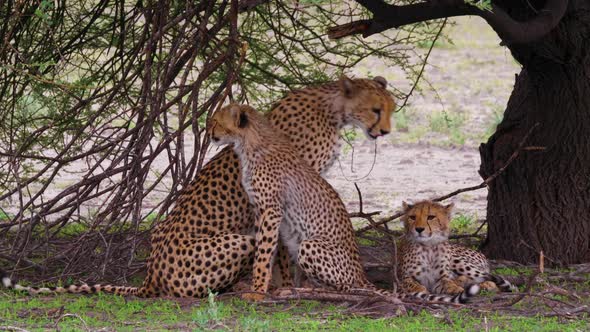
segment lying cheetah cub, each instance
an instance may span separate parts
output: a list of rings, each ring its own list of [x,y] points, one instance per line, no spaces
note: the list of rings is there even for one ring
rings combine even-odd
[[[481,283],[483,289],[495,289],[496,287],[505,292],[515,291],[516,287],[503,278],[490,274],[489,264],[485,256],[479,252],[459,245],[449,243],[449,225],[453,203],[445,206],[428,200],[411,205],[403,201],[404,214],[402,218],[405,229],[405,234],[400,243],[398,254],[399,267],[398,272],[402,290],[408,292],[415,292],[451,294],[457,294],[464,291],[464,286],[468,284]]]
[[[242,182],[256,213],[255,234],[256,248],[252,290],[257,293],[245,294],[244,299],[261,300],[268,290],[271,277],[271,267],[276,253],[279,236],[287,248],[290,256],[309,278],[323,285],[339,290],[368,289],[384,295],[395,294],[376,289],[366,278],[360,259],[352,225],[345,207],[335,190],[299,156],[287,137],[273,128],[265,117],[248,106],[230,105],[215,113],[209,123],[209,134],[212,140],[221,144],[231,144],[239,158],[243,176]],[[409,296],[435,301],[462,302],[479,291],[479,286],[455,296],[438,296],[416,293]]]

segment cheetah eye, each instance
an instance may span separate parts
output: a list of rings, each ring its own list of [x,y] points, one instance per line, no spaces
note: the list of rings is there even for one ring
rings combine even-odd
[[[381,111],[381,109],[379,108],[373,108],[372,111],[377,114],[379,114]]]
[[[428,221],[430,221],[434,219],[436,217],[432,215],[429,215],[427,218]]]
[[[410,216],[408,217],[410,221],[415,221],[416,217],[414,216]]]

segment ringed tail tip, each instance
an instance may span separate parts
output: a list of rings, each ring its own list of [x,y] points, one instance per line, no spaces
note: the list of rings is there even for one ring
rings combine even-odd
[[[12,282],[5,270],[4,270],[0,268],[0,279],[2,283],[2,284],[5,288],[9,288],[12,286]]]
[[[468,303],[470,298],[476,295],[480,292],[481,288],[476,282],[475,284],[468,285],[465,287],[463,292],[457,295],[453,298],[453,302],[463,304]]]

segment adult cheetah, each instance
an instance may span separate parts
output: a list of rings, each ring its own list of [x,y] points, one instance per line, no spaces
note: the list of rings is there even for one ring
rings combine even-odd
[[[307,276],[316,282],[338,290],[368,289],[384,294],[391,294],[386,291],[379,291],[367,280],[361,263],[352,225],[345,207],[335,190],[305,161],[301,158],[287,136],[274,128],[266,118],[248,105],[230,105],[215,113],[210,120],[209,131],[212,140],[220,144],[230,144],[239,157],[242,173],[242,183],[255,210],[256,250],[252,291],[257,292],[245,294],[244,299],[261,300],[268,290],[272,275],[271,268],[278,246],[279,236],[288,249],[289,254]],[[475,286],[453,297],[437,296],[415,292],[411,296],[437,301],[464,302],[480,289]]]
[[[429,201],[422,201],[411,205],[403,203],[404,213],[402,219],[406,233],[400,242],[398,253],[398,272],[402,290],[409,292],[429,292],[445,294],[458,294],[463,292],[465,284],[480,283],[483,288],[488,289],[498,288],[503,291],[509,292],[517,289],[502,277],[491,274],[488,261],[484,255],[474,250],[448,242],[450,230],[449,226],[453,204],[445,205]]]
[[[161,296],[194,297],[205,297],[209,291],[221,291],[234,284],[240,274],[251,269],[254,251],[253,219],[247,196],[241,184],[241,172],[238,158],[230,148],[225,148],[207,163],[188,187],[183,190],[169,215],[153,229],[151,237],[151,252],[147,264],[147,275],[141,287],[125,287],[105,285],[86,286],[50,289],[57,292],[90,292],[103,291],[147,297]],[[382,76],[371,79],[351,79],[343,77],[338,81],[291,92],[275,104],[267,117],[274,128],[289,136],[299,155],[317,172],[322,173],[331,165],[339,150],[340,130],[346,125],[355,124],[364,130],[367,136],[373,139],[386,134],[391,130],[390,117],[395,108],[395,102],[390,92],[386,90],[387,82]],[[9,286],[13,286],[5,274],[1,275]],[[284,275],[283,280],[290,280],[289,275]],[[31,287],[30,292],[39,292]]]

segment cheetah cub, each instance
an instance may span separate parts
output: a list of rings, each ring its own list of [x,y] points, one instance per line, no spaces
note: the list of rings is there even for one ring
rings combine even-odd
[[[503,278],[490,274],[489,264],[485,256],[479,252],[459,245],[449,243],[448,239],[450,231],[449,225],[453,204],[445,205],[429,201],[424,201],[409,205],[403,201],[404,214],[402,217],[405,233],[400,242],[398,253],[398,272],[402,290],[408,292],[416,292],[450,294],[458,294],[464,291],[465,285],[477,283],[481,283],[481,287],[485,289],[499,289],[506,292],[516,291],[516,287]]]
[[[290,256],[310,279],[328,287],[340,290],[367,289],[385,295],[395,295],[386,291],[378,290],[367,280],[361,263],[352,225],[345,207],[335,190],[301,158],[286,136],[273,128],[265,117],[249,106],[239,105],[229,105],[214,114],[209,123],[209,135],[213,141],[222,144],[231,144],[239,158],[243,176],[242,182],[256,213],[255,232],[255,243],[256,247],[252,290],[256,293],[244,294],[244,298],[252,300],[262,300],[268,290],[271,279],[271,267],[276,253],[279,236],[287,248]],[[434,301],[462,302],[479,291],[478,287],[454,296],[438,296],[414,293],[408,296]]]

